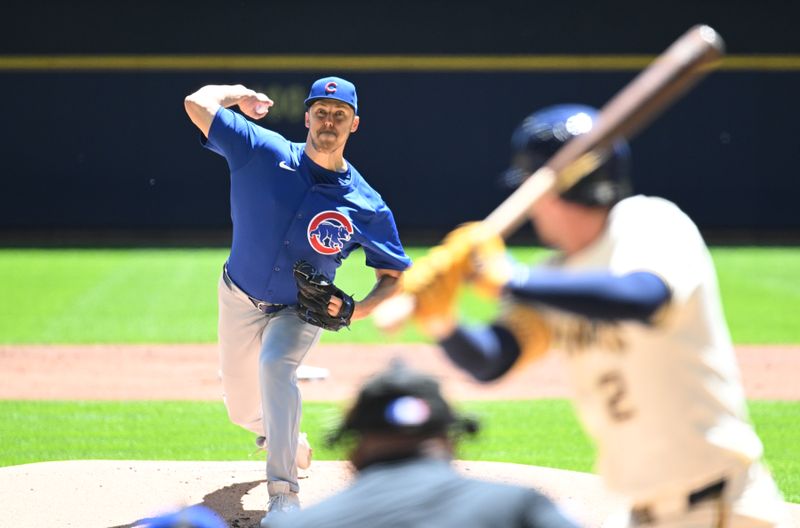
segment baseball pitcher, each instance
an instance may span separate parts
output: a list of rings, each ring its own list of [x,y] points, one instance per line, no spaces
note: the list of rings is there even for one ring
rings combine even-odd
[[[399,240],[392,212],[378,194],[344,156],[345,145],[360,123],[355,85],[335,76],[314,81],[305,104],[306,143],[295,143],[248,120],[265,118],[273,102],[265,95],[239,85],[208,85],[185,98],[186,112],[202,134],[203,146],[226,158],[230,171],[233,234],[231,250],[219,281],[219,322],[220,366],[225,402],[231,421],[257,434],[256,445],[267,448],[267,479],[270,498],[266,517],[299,508],[297,466],[308,467],[311,449],[299,431],[302,406],[295,372],[310,348],[316,344],[323,329],[338,330],[369,314],[377,303],[392,293],[403,270],[411,264]],[[377,281],[371,292],[358,302],[334,285],[335,274],[343,259],[359,246],[365,251],[367,265],[375,269]],[[238,105],[241,114],[229,109]]]

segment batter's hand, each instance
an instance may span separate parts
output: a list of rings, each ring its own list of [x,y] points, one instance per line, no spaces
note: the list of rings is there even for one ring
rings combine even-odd
[[[468,267],[466,271],[466,278],[480,294],[493,298],[499,298],[503,289],[511,279],[514,267],[513,261],[507,253],[505,243],[501,237],[493,233],[486,233],[480,236],[480,242],[476,242],[468,260]]]
[[[414,318],[422,329],[431,336],[438,338],[443,337],[449,333],[455,325],[457,298],[463,284],[475,278],[476,271],[484,272],[483,267],[476,267],[473,258],[492,236],[482,223],[469,223],[458,227],[446,236],[442,244],[435,247],[426,255],[417,261],[403,276],[403,290],[415,296]],[[486,256],[495,254],[494,246],[491,251],[485,251]]]
[[[270,107],[274,105],[274,102],[266,95],[262,93],[250,90],[250,94],[244,96],[239,100],[238,105],[243,114],[255,120],[262,119],[268,114]]]

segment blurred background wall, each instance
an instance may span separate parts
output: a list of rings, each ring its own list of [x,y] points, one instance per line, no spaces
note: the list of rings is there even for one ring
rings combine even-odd
[[[393,207],[402,236],[419,240],[434,239],[459,222],[485,217],[507,194],[496,180],[509,161],[509,134],[528,112],[557,102],[580,102],[600,106],[691,25],[707,22],[727,41],[729,57],[715,72],[633,141],[635,191],[668,197],[688,212],[711,239],[752,242],[799,239],[800,153],[800,36],[795,27],[800,17],[800,3],[787,1],[603,2],[581,0],[556,2],[366,2],[170,1],[33,2],[5,6],[0,26],[0,96],[3,103],[0,173],[0,244],[67,243],[75,236],[87,244],[126,240],[224,243],[230,221],[225,160],[204,149],[183,110],[183,97],[205,84],[241,83],[269,94],[277,103],[264,124],[296,141],[305,141],[302,102],[312,81],[322,75],[337,74],[357,83],[362,126],[349,142],[346,155]]]

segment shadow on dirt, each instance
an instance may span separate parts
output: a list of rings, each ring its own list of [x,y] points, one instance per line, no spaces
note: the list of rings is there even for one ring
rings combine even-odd
[[[261,520],[266,510],[245,510],[242,505],[242,498],[258,485],[263,484],[263,480],[233,484],[207,494],[199,504],[213,510],[223,518],[230,528],[258,528]],[[133,528],[146,525],[153,518],[144,518],[136,520],[129,524],[113,526],[108,528]]]

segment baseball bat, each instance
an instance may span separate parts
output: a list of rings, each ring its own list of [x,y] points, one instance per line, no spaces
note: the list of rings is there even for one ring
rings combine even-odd
[[[590,131],[575,137],[562,146],[547,162],[527,179],[482,222],[491,230],[506,239],[523,223],[529,209],[545,194],[552,191],[563,192],[602,164],[619,138],[632,138],[686,92],[719,63],[724,53],[724,42],[717,32],[707,25],[698,25],[691,28],[671,45],[602,107]],[[375,323],[381,329],[396,328],[412,314],[414,309],[414,296],[408,292],[387,299],[372,312]]]

